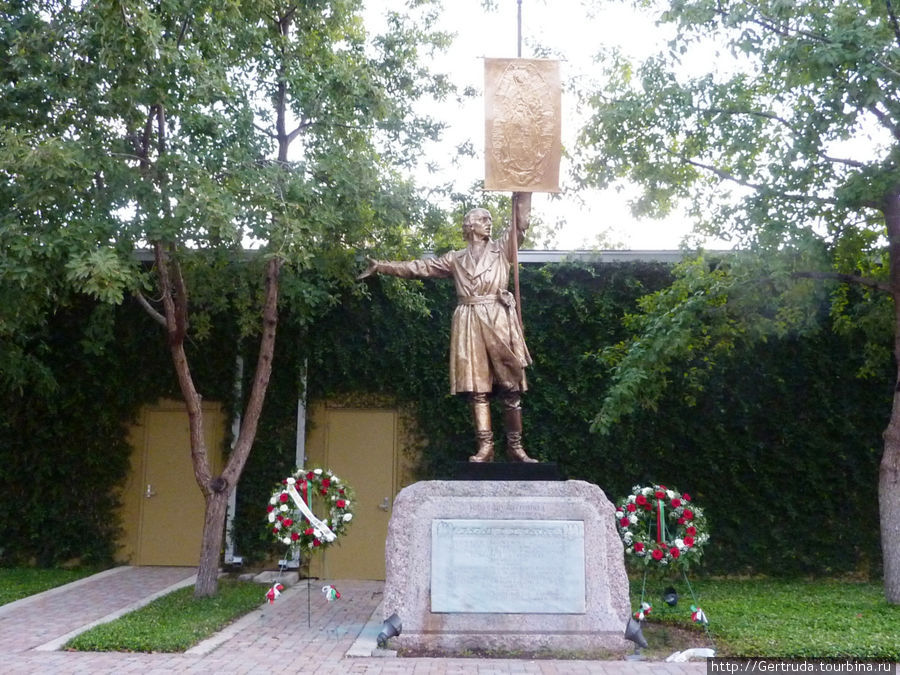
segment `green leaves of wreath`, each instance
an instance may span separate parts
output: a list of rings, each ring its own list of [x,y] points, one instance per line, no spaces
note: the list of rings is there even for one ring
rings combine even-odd
[[[346,532],[353,518],[352,508],[355,496],[351,488],[329,470],[315,468],[310,470],[299,469],[285,479],[272,495],[267,506],[267,519],[271,533],[277,543],[287,545],[291,552],[298,550],[307,553],[324,549],[337,541]],[[305,508],[300,507],[301,500]]]
[[[618,502],[616,513],[617,528],[625,547],[626,560],[632,564],[645,567],[688,569],[690,565],[700,561],[703,548],[710,538],[706,528],[706,520],[702,509],[696,506],[688,493],[682,494],[663,485],[633,486],[631,494]]]

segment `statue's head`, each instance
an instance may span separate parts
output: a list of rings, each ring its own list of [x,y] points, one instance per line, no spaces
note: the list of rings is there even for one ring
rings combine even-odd
[[[486,238],[490,237],[492,222],[492,217],[489,211],[483,208],[476,208],[467,212],[463,220],[462,229],[463,236],[467,241],[477,237]]]

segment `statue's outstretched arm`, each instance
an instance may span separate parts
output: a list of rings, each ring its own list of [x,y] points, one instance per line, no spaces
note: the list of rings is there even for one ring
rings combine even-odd
[[[441,257],[409,261],[383,261],[367,258],[368,266],[357,278],[364,279],[377,274],[389,275],[404,278],[444,278],[452,276],[452,269],[451,252]]]

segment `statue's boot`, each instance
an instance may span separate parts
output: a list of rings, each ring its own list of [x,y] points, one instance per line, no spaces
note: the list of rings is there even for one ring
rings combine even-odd
[[[494,457],[493,435],[491,425],[490,405],[486,395],[475,395],[471,402],[477,447],[477,453],[469,457],[469,462],[492,462]]]
[[[524,449],[522,441],[522,426],[521,407],[514,405],[505,409],[503,414],[504,424],[506,435],[506,450],[509,461],[529,463],[536,463],[539,461],[528,456]]]

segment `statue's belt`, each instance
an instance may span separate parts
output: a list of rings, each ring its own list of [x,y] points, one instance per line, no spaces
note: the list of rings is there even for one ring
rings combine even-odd
[[[497,303],[502,304],[508,308],[515,308],[515,297],[508,291],[502,291],[497,294],[459,297],[458,301],[460,305],[479,305]]]

